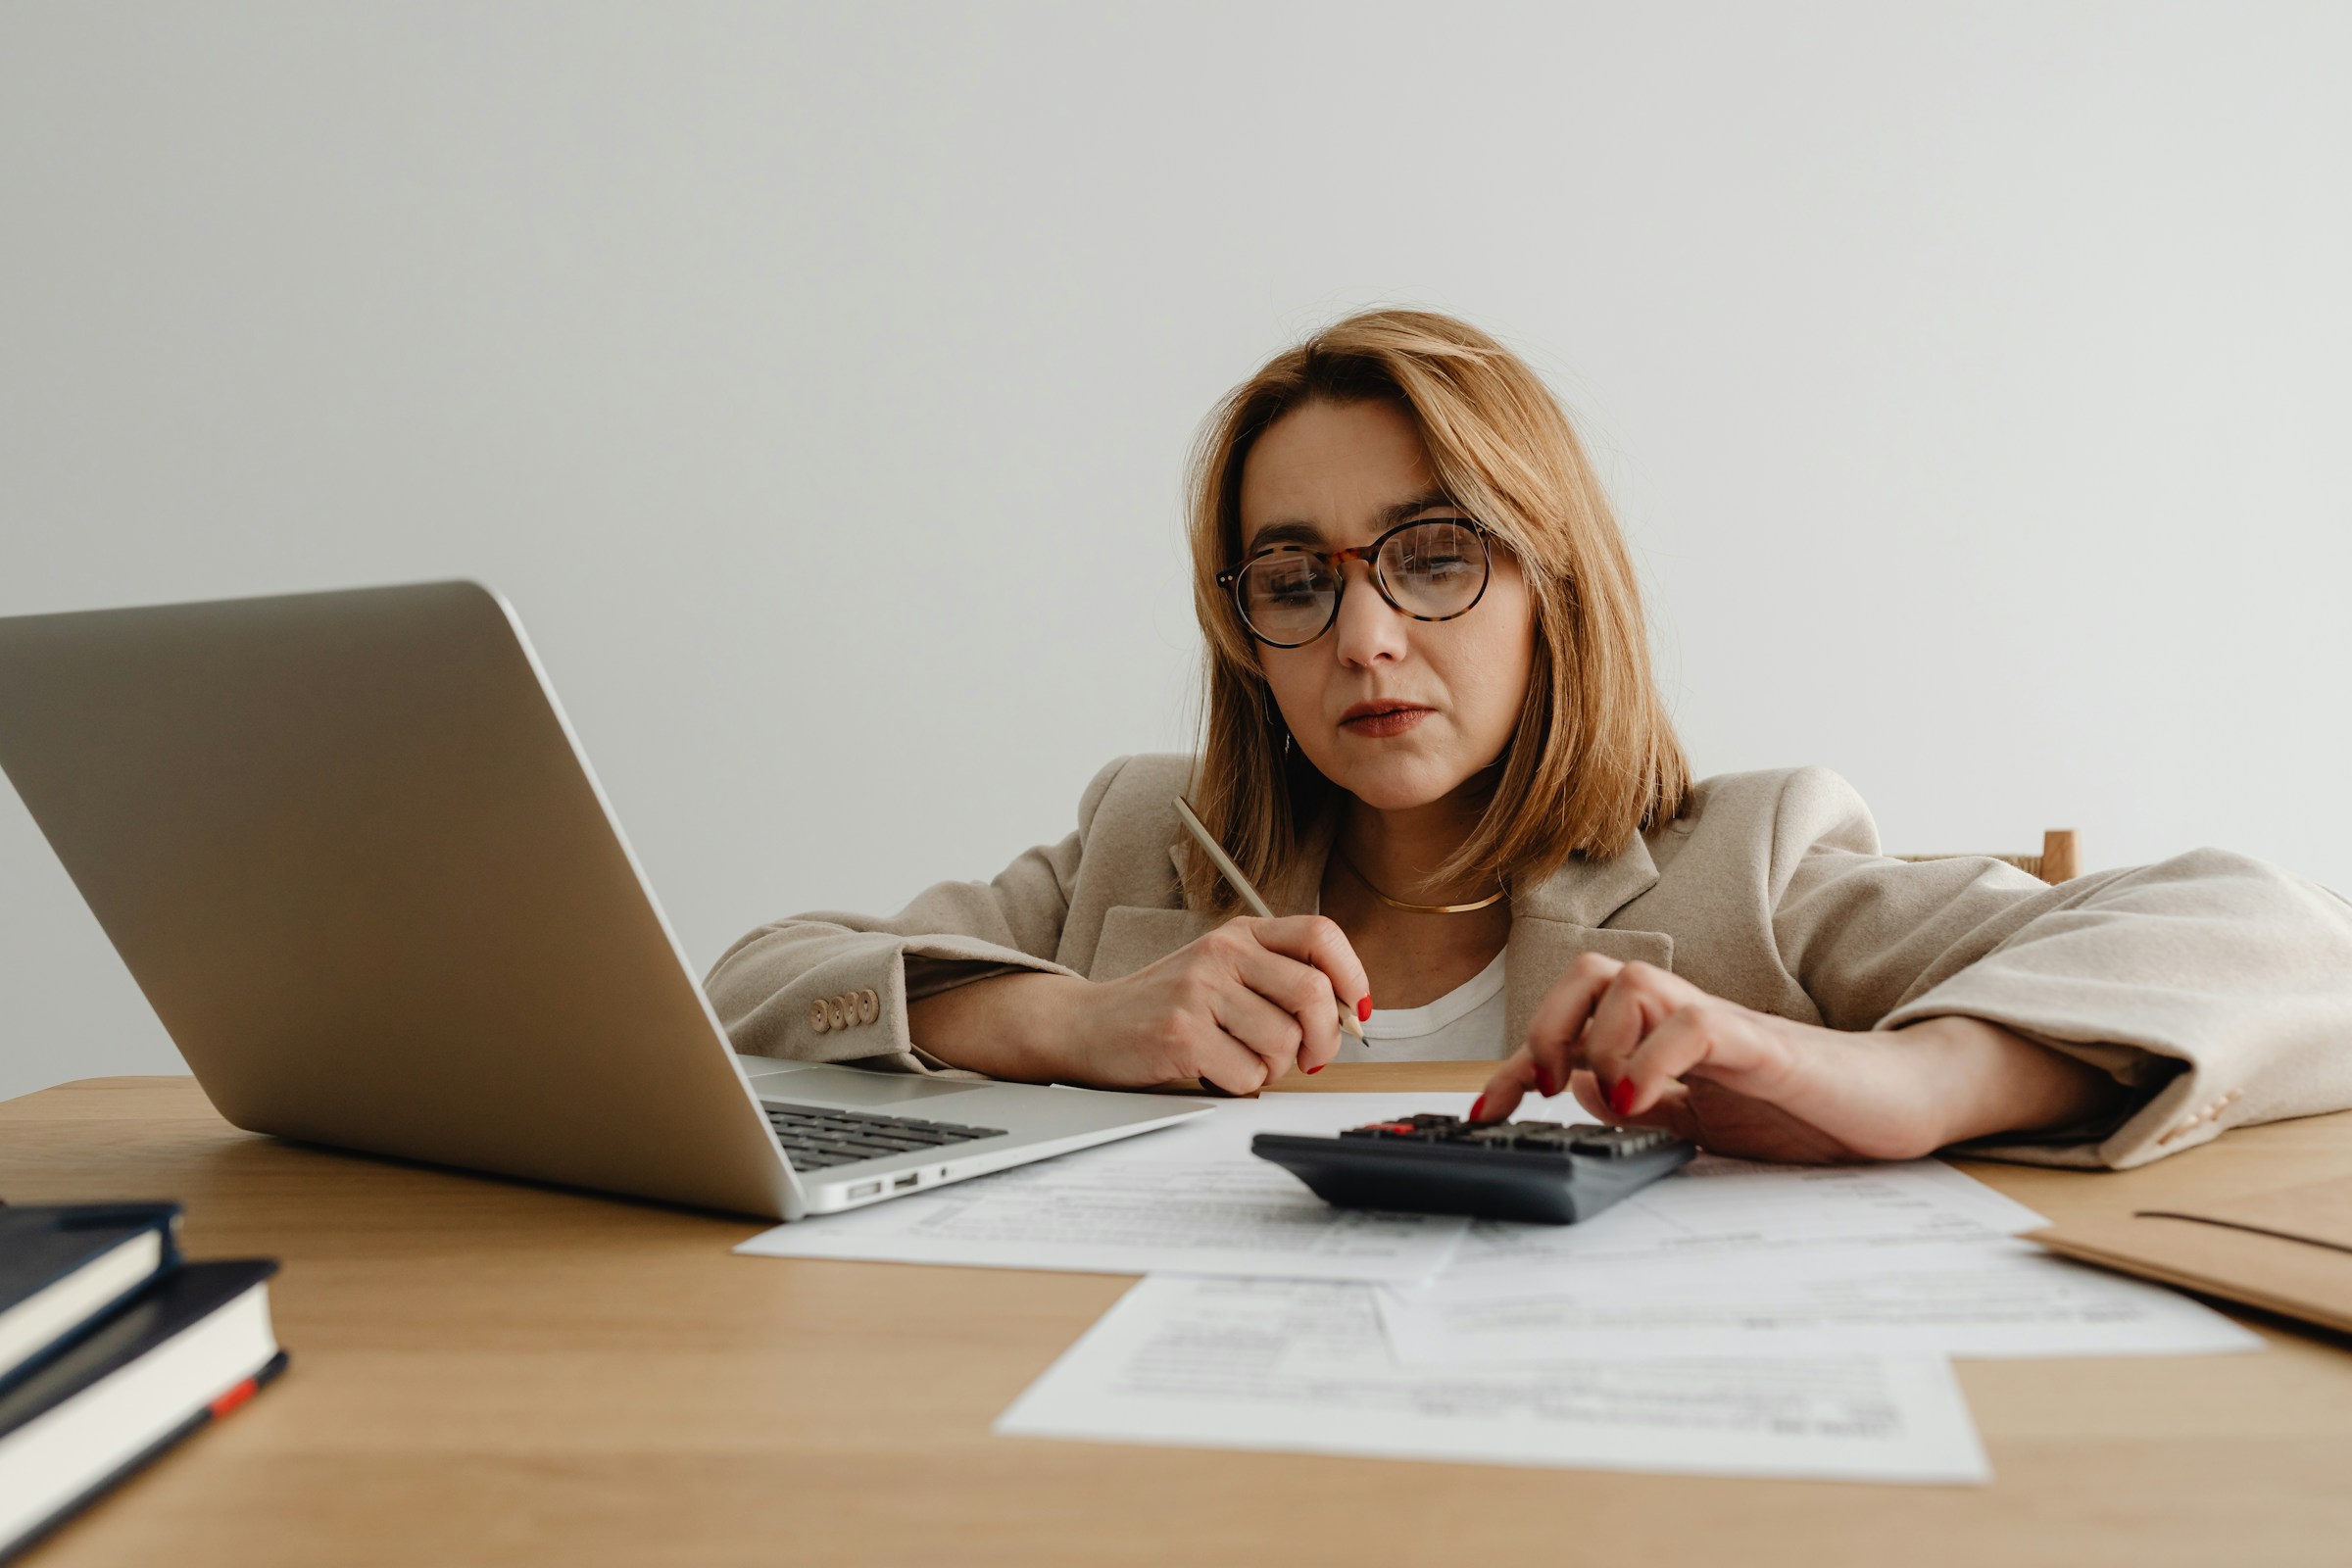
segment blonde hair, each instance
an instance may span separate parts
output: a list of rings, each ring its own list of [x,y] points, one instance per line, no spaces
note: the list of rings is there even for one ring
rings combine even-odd
[[[1573,856],[1613,857],[1645,828],[1681,813],[1689,788],[1689,767],[1655,684],[1637,579],[1611,507],[1566,416],[1538,375],[1498,342],[1465,323],[1436,313],[1385,309],[1348,317],[1273,359],[1224,399],[1205,423],[1193,455],[1188,488],[1195,606],[1206,639],[1203,734],[1192,804],[1248,876],[1263,888],[1294,874],[1307,826],[1338,791],[1300,753],[1286,753],[1282,721],[1235,605],[1214,577],[1241,556],[1241,473],[1255,440],[1285,414],[1310,402],[1387,401],[1412,418],[1445,492],[1515,553],[1529,588],[1536,634],[1534,666],[1518,722],[1480,823],[1456,855],[1429,877],[1439,885],[1479,878],[1525,886],[1552,874]],[[1189,846],[1184,884],[1188,906],[1222,913],[1237,907],[1236,897],[1198,848]]]

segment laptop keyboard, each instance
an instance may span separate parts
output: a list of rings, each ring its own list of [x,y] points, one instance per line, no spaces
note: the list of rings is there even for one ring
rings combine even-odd
[[[1004,1135],[1004,1130],[818,1107],[763,1103],[762,1107],[795,1169],[810,1170]]]

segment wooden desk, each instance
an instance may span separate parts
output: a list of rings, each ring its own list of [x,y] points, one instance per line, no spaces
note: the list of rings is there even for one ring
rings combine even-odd
[[[299,1148],[230,1130],[185,1078],[87,1080],[0,1104],[0,1197],[20,1202],[170,1196],[184,1202],[191,1254],[282,1257],[273,1301],[291,1371],[238,1415],[175,1450],[34,1553],[33,1568],[88,1564],[1024,1564],[1708,1563],[2068,1564],[2347,1562],[2352,1548],[2352,1353],[2320,1334],[2261,1324],[2269,1353],[2221,1357],[1963,1363],[1961,1375],[1998,1476],[1982,1490],[1764,1482],[1102,1446],[993,1438],[990,1421],[1126,1289],[1121,1277],[735,1258],[727,1250],[759,1227]],[[1974,1173],[2054,1218],[2124,1210],[2176,1195],[2249,1192],[2352,1170],[2352,1113],[2250,1130],[2124,1176],[1976,1165]],[[1475,1087],[1475,1065],[1344,1065],[1314,1080],[1315,1090]]]

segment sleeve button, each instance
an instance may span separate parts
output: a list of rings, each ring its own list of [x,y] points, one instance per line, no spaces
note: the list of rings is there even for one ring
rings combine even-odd
[[[821,1000],[810,1004],[808,1018],[811,1029],[818,1034],[826,1033],[831,1025],[825,1003]]]
[[[861,1024],[872,1024],[879,1015],[880,1007],[878,993],[870,988],[859,991],[857,996],[858,1021]]]

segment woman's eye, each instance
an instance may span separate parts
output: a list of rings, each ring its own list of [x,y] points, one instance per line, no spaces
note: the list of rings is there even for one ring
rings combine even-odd
[[[1262,570],[1258,572],[1252,585],[1252,597],[1263,603],[1275,606],[1294,607],[1311,603],[1319,594],[1319,585],[1313,571],[1298,567],[1289,567],[1281,570]]]
[[[1406,570],[1440,572],[1466,564],[1476,536],[1467,525],[1450,519],[1435,519],[1414,526],[1396,537],[1394,547],[1401,552]]]

